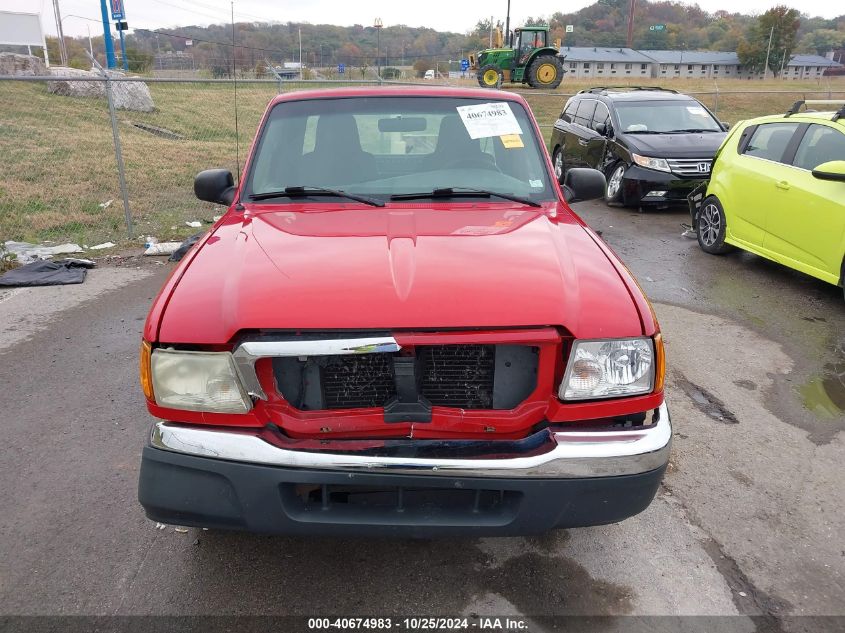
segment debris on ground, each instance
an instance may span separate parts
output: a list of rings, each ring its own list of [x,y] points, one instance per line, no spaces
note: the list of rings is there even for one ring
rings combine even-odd
[[[63,259],[55,261],[38,260],[9,271],[0,276],[0,286],[9,287],[25,287],[79,284],[84,282],[88,269],[95,266],[94,261],[81,259]]]
[[[190,227],[193,228],[200,228],[203,224],[199,221],[186,221],[185,224]]]
[[[107,242],[89,247],[89,250],[100,250],[115,247],[116,245],[115,243],[111,242]]]
[[[213,215],[212,221],[215,223],[222,219],[223,215],[215,215],[214,217]]]
[[[110,199],[98,205],[101,209],[106,209],[110,207],[113,202],[113,199]]]
[[[174,532],[182,534],[186,534],[189,530],[186,528],[178,526],[174,528]]]
[[[163,530],[167,527],[166,524],[160,523],[162,522],[157,522],[155,526],[155,529],[159,530]]]
[[[54,246],[40,245],[25,242],[5,241],[4,246],[6,251],[16,256],[18,262],[22,264],[26,264],[37,260],[48,259],[56,255],[69,254],[83,252],[83,250],[79,244],[71,243],[67,243]]]
[[[188,237],[170,256],[168,261],[175,262],[180,261],[193,245],[201,239],[205,233],[201,232]]]
[[[144,252],[144,256],[171,255],[181,246],[182,242],[156,242],[148,246]]]
[[[681,226],[684,229],[681,235],[683,237],[694,240],[697,239],[697,231],[690,225],[682,223]]]

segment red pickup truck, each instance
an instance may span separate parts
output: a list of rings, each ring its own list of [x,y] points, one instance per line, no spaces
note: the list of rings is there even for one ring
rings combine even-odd
[[[225,169],[200,172],[193,185],[199,199],[228,205],[228,212],[176,267],[149,311],[141,348],[141,382],[154,423],[142,457],[138,496],[149,518],[170,524],[288,534],[511,535],[620,521],[643,510],[653,499],[668,461],[672,429],[663,393],[664,351],[656,317],[629,271],[566,202],[603,196],[604,177],[594,170],[574,169],[558,184],[531,111],[520,95],[475,89],[383,87],[287,93],[276,97],[267,107],[239,184]]]

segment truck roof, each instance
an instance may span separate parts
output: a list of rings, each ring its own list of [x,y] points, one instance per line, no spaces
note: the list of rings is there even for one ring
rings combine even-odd
[[[274,97],[270,105],[285,101],[300,100],[366,97],[404,97],[408,96],[427,97],[441,97],[483,99],[493,101],[510,101],[519,103],[527,107],[527,103],[523,97],[515,93],[504,91],[492,91],[488,89],[476,88],[459,88],[444,86],[395,86],[374,85],[367,86],[336,88],[330,87],[289,92]]]

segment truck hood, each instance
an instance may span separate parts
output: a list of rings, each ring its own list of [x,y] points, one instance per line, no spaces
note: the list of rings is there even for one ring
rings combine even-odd
[[[656,134],[652,135],[638,134],[625,134],[625,141],[630,149],[639,154],[664,158],[712,158],[728,134],[724,132],[710,132],[708,133],[671,134]]]
[[[485,328],[558,325],[580,338],[635,336],[643,333],[640,314],[620,273],[591,233],[561,204],[554,219],[546,209],[528,210],[523,205],[483,203],[391,205],[385,209],[363,208],[359,205],[249,205],[244,213],[229,212],[182,271],[159,322],[158,340],[165,343],[228,344],[240,331],[267,329],[320,330]]]

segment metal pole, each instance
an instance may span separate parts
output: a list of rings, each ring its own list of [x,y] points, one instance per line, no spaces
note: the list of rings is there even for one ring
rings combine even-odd
[[[634,20],[635,4],[636,0],[630,0],[629,14],[628,18],[627,33],[627,47],[632,49],[633,43],[633,32]]]
[[[54,9],[54,13],[56,21],[58,40],[60,57],[62,66],[67,66],[68,61],[66,45],[64,39],[59,4],[58,0],[53,0]]]
[[[106,93],[113,136],[113,140],[118,173],[119,182],[123,204],[128,237],[130,239],[134,238],[133,231],[133,223],[128,198],[128,193],[126,184],[123,158],[113,98],[112,87],[112,83],[108,74],[96,60],[94,57],[89,54],[92,63],[106,81]]]
[[[302,45],[301,30],[301,26],[298,30],[299,40],[299,60],[300,80],[303,80],[303,76],[302,53]]]
[[[377,28],[377,61],[378,77],[381,78],[381,69],[380,65],[381,61],[380,54],[380,28]]]
[[[109,16],[106,4],[106,0],[101,0],[101,11],[104,33],[104,44],[106,53],[107,67],[111,69],[116,67],[114,48],[110,30]]]
[[[510,8],[511,2],[508,0],[507,4],[507,8],[505,30],[504,38],[506,45],[510,46]]]
[[[765,80],[767,77],[769,62],[769,57],[771,49],[772,41],[774,26],[772,26],[770,32],[770,37],[768,43],[766,58],[764,69],[764,75],[763,79]]]
[[[121,49],[122,63],[124,70],[128,72],[128,63],[126,57],[125,41],[124,36],[124,31],[121,29],[119,32]]]

